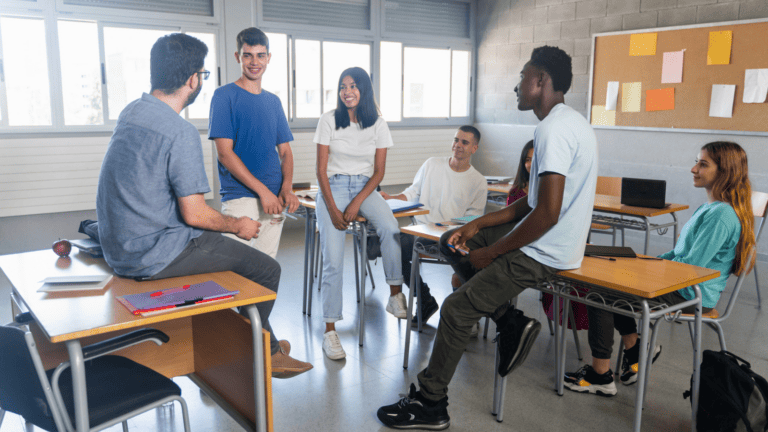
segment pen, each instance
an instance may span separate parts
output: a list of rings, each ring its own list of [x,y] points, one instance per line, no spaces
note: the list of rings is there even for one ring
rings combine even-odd
[[[589,255],[590,257],[602,259],[612,261],[616,261],[616,259],[611,257],[607,257],[595,255]]]
[[[173,289],[169,290],[166,292],[162,291],[158,291],[151,294],[150,297],[159,297],[165,294],[168,294],[186,290],[190,288],[190,285],[185,285],[180,288],[182,289]]]

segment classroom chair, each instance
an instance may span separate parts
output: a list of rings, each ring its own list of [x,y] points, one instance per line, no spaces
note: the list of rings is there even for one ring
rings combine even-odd
[[[766,213],[768,210],[768,193],[762,192],[754,192],[753,190],[752,197],[753,216],[761,218],[760,226],[756,230],[756,240],[755,238],[756,248],[758,243],[766,221]],[[759,285],[757,261],[755,263],[753,271],[755,278],[756,287],[758,302],[758,308],[761,308],[761,297]]]
[[[123,424],[123,432],[127,431],[127,419],[170,402],[178,401],[182,408],[185,432],[190,432],[187,406],[181,395],[181,389],[170,379],[146,367],[126,358],[108,354],[139,343],[151,341],[159,345],[168,341],[169,337],[163,332],[153,329],[141,329],[81,348],[85,359],[90,430],[95,432],[119,423]],[[16,322],[0,327],[0,425],[6,410],[22,416],[26,421],[47,431],[74,432],[74,406],[71,371],[69,362],[62,363],[54,369],[44,370],[42,361],[28,324],[33,320],[29,313],[23,313],[16,317]]]
[[[597,176],[596,194],[615,196],[621,197],[622,177],[613,177]],[[592,233],[607,234],[612,235],[612,245],[616,246],[616,239],[617,231],[621,230],[621,245],[624,246],[625,244],[624,230],[620,228],[619,229],[606,225],[592,222],[589,234],[589,238]],[[590,238],[586,241],[590,243]]]

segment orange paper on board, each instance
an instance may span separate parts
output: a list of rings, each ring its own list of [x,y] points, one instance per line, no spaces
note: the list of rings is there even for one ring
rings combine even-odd
[[[663,89],[647,90],[646,99],[646,111],[673,110],[675,102],[674,95],[674,88],[667,88]]]

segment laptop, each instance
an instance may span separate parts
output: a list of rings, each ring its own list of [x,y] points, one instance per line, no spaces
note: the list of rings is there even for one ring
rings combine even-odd
[[[639,179],[631,178],[622,178],[621,203],[630,206],[653,208],[662,208],[666,207],[665,197],[666,187],[666,181],[662,180]]]

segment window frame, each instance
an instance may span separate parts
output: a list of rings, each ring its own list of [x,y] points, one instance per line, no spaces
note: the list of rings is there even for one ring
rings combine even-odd
[[[4,5],[0,15],[27,18],[42,19],[45,25],[46,37],[46,57],[48,64],[48,73],[52,124],[44,126],[9,126],[8,118],[7,84],[5,78],[0,83],[0,137],[21,134],[55,134],[72,133],[80,135],[87,133],[112,132],[117,120],[110,120],[105,66],[106,62],[104,32],[105,27],[157,30],[188,33],[205,33],[214,34],[217,70],[210,71],[212,76],[207,82],[219,88],[222,74],[226,76],[225,63],[223,56],[224,36],[223,30],[218,23],[214,24],[208,17],[190,16],[162,13],[152,14],[131,12],[133,16],[120,16],[119,13],[126,14],[124,9],[105,9],[94,7],[64,6],[66,10],[57,10],[58,5],[63,5],[63,0],[57,0],[55,5],[51,2],[21,2],[10,0],[13,4],[8,7]],[[103,71],[101,85],[102,95],[103,125],[66,125],[64,115],[63,85],[61,70],[61,56],[58,37],[58,20],[96,22],[98,32],[99,60]],[[185,109],[181,116],[200,130],[208,130],[208,119],[189,119]],[[214,17],[218,20],[221,16],[221,0],[214,0]],[[2,52],[2,41],[0,38],[0,63],[4,58]]]

